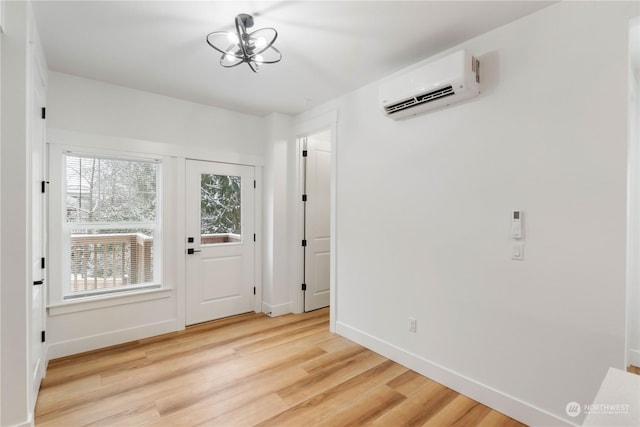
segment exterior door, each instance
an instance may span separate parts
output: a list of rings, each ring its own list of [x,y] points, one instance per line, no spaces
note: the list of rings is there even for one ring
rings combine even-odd
[[[306,143],[307,156],[305,162],[305,192],[306,196],[305,209],[305,237],[306,243],[304,261],[304,273],[306,285],[304,311],[315,310],[329,305],[330,289],[330,187],[331,161],[331,132],[324,132],[319,134],[308,136]]]
[[[248,312],[254,311],[254,268],[254,167],[189,160],[186,166],[186,218],[187,222],[186,297],[186,324],[190,325]]]

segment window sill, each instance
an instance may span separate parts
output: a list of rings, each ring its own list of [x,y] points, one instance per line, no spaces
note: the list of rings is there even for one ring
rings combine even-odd
[[[109,307],[141,302],[171,297],[173,289],[160,288],[158,289],[151,289],[115,294],[102,295],[65,301],[60,303],[52,304],[47,307],[49,316],[54,316]]]

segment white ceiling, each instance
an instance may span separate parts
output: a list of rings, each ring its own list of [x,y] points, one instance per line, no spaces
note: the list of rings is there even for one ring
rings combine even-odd
[[[551,2],[525,1],[232,1],[34,1],[34,10],[48,65],[52,70],[200,103],[258,115],[274,112],[295,114],[362,86],[492,29],[548,6]],[[219,65],[220,55],[205,43],[205,36],[212,31],[232,29],[237,13],[254,14],[255,28],[274,27],[280,32],[275,45],[284,56],[279,64],[264,65],[257,75],[245,64],[228,70]]]

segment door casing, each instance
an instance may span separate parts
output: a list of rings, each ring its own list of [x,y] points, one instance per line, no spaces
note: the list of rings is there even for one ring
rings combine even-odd
[[[304,149],[308,155],[303,156],[303,185],[304,189],[303,204],[303,218],[304,238],[307,244],[303,248],[304,255],[303,275],[306,288],[303,292],[304,301],[303,306],[304,311],[309,311],[329,306],[330,288],[329,282],[330,276],[330,179],[331,135],[329,130],[321,133],[316,133],[303,138]]]
[[[293,196],[299,202],[301,191],[301,181],[302,153],[301,138],[327,129],[331,129],[331,145],[332,149],[331,162],[331,221],[330,278],[330,321],[329,330],[335,333],[337,318],[337,294],[339,286],[336,275],[338,253],[337,246],[339,237],[336,232],[337,226],[337,193],[336,189],[338,177],[337,172],[337,160],[339,153],[337,129],[338,111],[330,111],[317,116],[299,121],[294,127],[294,133],[296,137],[296,143],[289,154],[294,158],[296,174],[293,178],[292,186],[298,190]],[[303,309],[302,291],[300,285],[303,279],[302,264],[302,251],[298,249],[303,235],[302,222],[302,203],[296,203],[294,215],[295,228],[296,232],[292,235],[290,246],[293,254],[297,252],[298,256],[292,258],[295,279],[291,285],[292,304],[293,312],[301,313]]]

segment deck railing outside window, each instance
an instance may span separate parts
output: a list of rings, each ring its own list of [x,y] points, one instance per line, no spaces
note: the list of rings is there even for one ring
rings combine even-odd
[[[96,289],[120,287],[137,284],[153,282],[153,237],[141,233],[124,233],[120,234],[71,234],[71,292],[76,292]]]
[[[237,243],[241,242],[241,234],[225,233],[217,233],[213,234],[201,234],[201,244],[204,245],[216,244],[227,243]]]

